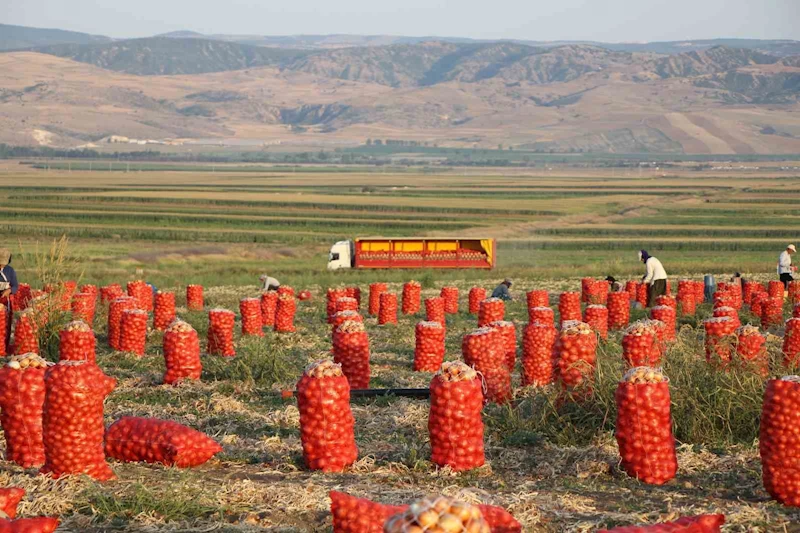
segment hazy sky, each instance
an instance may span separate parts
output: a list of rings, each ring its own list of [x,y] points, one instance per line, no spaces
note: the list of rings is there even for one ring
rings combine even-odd
[[[510,38],[536,40],[593,40],[609,42],[675,40],[726,37],[800,39],[800,0],[420,0],[20,0],[0,0],[0,23],[67,29],[118,37],[145,36],[177,30],[192,30],[204,33],[226,33],[272,35],[349,33],[486,38]]]

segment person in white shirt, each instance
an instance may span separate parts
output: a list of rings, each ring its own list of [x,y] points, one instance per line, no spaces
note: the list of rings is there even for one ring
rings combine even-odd
[[[648,287],[647,307],[651,307],[655,305],[655,301],[658,296],[666,294],[667,284],[667,274],[662,264],[657,258],[650,256],[646,250],[640,250],[639,255],[639,259],[646,265],[646,273],[642,280]]]
[[[274,291],[276,290],[281,286],[278,280],[267,275],[263,274],[259,278],[262,283],[262,291]]]
[[[788,291],[789,284],[793,279],[792,273],[798,269],[794,266],[792,266],[792,260],[791,256],[797,251],[795,245],[790,244],[779,256],[777,271],[780,281],[784,283],[785,291]]]

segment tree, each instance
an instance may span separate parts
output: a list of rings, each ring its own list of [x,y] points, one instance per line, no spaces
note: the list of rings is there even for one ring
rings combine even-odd
[[[372,139],[370,138],[369,137],[366,141],[366,146],[371,146],[372,144]]]

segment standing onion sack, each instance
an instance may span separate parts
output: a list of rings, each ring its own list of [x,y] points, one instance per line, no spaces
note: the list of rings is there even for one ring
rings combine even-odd
[[[590,325],[600,338],[604,340],[608,339],[608,323],[609,309],[603,305],[591,304],[586,307],[584,314],[584,322]]]
[[[231,357],[236,356],[234,340],[235,312],[229,310],[220,308],[210,309],[208,314],[209,320],[209,324],[207,332],[207,351],[209,355],[217,355],[225,357]]]
[[[627,328],[623,334],[622,341],[622,356],[628,366],[633,367],[650,366],[652,367],[660,365],[662,354],[659,346],[657,333],[650,323],[643,321],[638,321]]]
[[[571,393],[576,393],[580,395],[591,395],[596,372],[596,358],[597,336],[588,324],[573,321],[563,324],[561,332],[557,340],[556,350],[558,359],[558,375],[563,389]]]
[[[549,299],[549,295],[548,291],[544,290],[533,290],[526,293],[526,301],[528,309],[536,307],[549,307],[550,304]]]
[[[28,308],[19,313],[14,327],[13,348],[12,352],[16,355],[20,355],[28,353],[39,353],[38,336],[39,327],[37,325],[36,315],[34,309]]]
[[[470,314],[475,315],[479,312],[480,304],[487,296],[487,292],[484,288],[480,287],[472,287],[468,294],[468,310]]]
[[[279,333],[296,332],[294,321],[297,303],[293,295],[286,293],[284,294],[279,294],[276,310],[274,330]]]
[[[706,359],[710,363],[725,367],[731,360],[734,352],[737,339],[735,334],[736,330],[736,324],[728,317],[717,317],[704,320],[705,336],[705,345]]]
[[[511,373],[513,373],[516,362],[517,343],[516,332],[516,328],[513,322],[509,321],[497,321],[489,324],[488,326],[499,331],[501,336],[503,351],[505,358],[506,365]]]
[[[278,293],[274,291],[263,291],[260,298],[260,303],[263,326],[266,327],[272,328],[274,327],[278,297]]]
[[[354,321],[345,321],[334,331],[332,340],[334,361],[340,365],[352,389],[368,389],[370,377],[370,362],[369,339],[363,323]]]
[[[769,360],[766,348],[766,338],[761,333],[757,327],[750,325],[744,325],[737,329],[737,341],[736,354],[743,366],[764,377],[767,377],[769,373]]]
[[[380,306],[380,294],[388,290],[386,283],[373,283],[369,285],[369,293],[368,314],[372,316],[377,316]]]
[[[582,321],[581,310],[580,292],[564,292],[559,295],[559,302],[558,306],[561,323],[572,321]]]
[[[800,507],[800,442],[797,431],[800,426],[800,376],[787,376],[780,379],[773,379],[768,382],[763,400],[759,439],[763,486],[772,498],[786,506]]]
[[[445,300],[445,312],[448,314],[457,314],[459,306],[459,289],[456,287],[449,286],[447,287],[443,287],[440,292],[440,296]]]
[[[437,372],[443,363],[445,353],[445,329],[437,322],[422,321],[415,326],[415,350],[414,363],[413,367],[415,371]]]
[[[525,328],[523,333],[522,378],[523,386],[533,385],[539,387],[548,385],[554,382],[555,378],[554,351],[556,336],[556,329],[552,323],[531,322]]]
[[[481,373],[484,379],[486,387],[486,397],[488,401],[500,404],[509,402],[512,397],[511,376],[507,363],[502,335],[499,330],[488,327],[483,327],[472,331],[464,336],[462,342],[462,353],[465,363]]]
[[[349,296],[347,288],[340,287],[338,288],[328,288],[326,294],[326,314],[329,323],[333,315],[337,312],[336,307],[336,302],[341,298]]]
[[[84,321],[76,320],[65,325],[59,332],[59,360],[87,360],[94,363],[96,359],[96,340],[95,335],[91,328]]]
[[[394,324],[398,324],[397,311],[398,307],[397,302],[397,294],[386,292],[381,292],[379,299],[378,324],[381,325]]]
[[[607,304],[608,310],[608,329],[613,330],[620,330],[626,328],[630,322],[630,300],[629,295],[625,292],[611,292],[608,296],[608,300]]]
[[[259,298],[242,298],[239,305],[241,320],[241,328],[243,336],[263,336],[263,321],[261,313],[261,303]]]
[[[74,295],[71,302],[71,309],[73,318],[77,320],[82,320],[89,324],[93,324],[96,310],[96,295],[93,293],[85,293],[81,292]]]
[[[6,452],[5,459],[26,468],[41,466],[45,462],[42,422],[45,387],[44,377],[47,364],[45,360],[35,354],[25,354],[12,357],[0,370],[0,418],[6,442]]]
[[[139,357],[143,357],[145,353],[147,334],[147,324],[148,316],[146,311],[139,309],[130,309],[123,311],[122,316],[120,330],[120,351],[134,354]]]
[[[500,321],[504,320],[505,312],[505,305],[502,299],[498,298],[487,298],[480,303],[478,317],[478,327],[482,327],[486,326],[492,322]]]
[[[186,293],[187,308],[191,311],[202,311],[204,307],[204,289],[202,285],[191,284],[186,287]]]
[[[197,332],[191,325],[181,320],[175,320],[165,331],[163,339],[163,348],[165,363],[165,372],[163,380],[165,384],[174,384],[184,379],[199,380],[202,372],[202,365],[200,357],[200,346]]]
[[[128,296],[133,297],[135,300],[137,308],[146,312],[152,312],[154,307],[153,298],[153,292],[150,286],[143,280],[136,280],[134,281],[128,282],[127,287]]]
[[[112,301],[109,308],[107,327],[107,335],[109,346],[113,349],[119,351],[121,347],[121,330],[122,316],[125,310],[135,309],[135,300],[131,297],[123,296]]]
[[[439,322],[444,328],[446,325],[445,303],[443,298],[439,297],[425,299],[426,317],[426,321]]]
[[[166,292],[158,291],[155,296],[153,324],[154,329],[160,331],[165,331],[176,317],[176,305],[175,294],[172,292]]]
[[[405,315],[413,315],[419,312],[421,307],[421,292],[422,288],[419,282],[413,280],[403,284],[402,295],[402,313]]]

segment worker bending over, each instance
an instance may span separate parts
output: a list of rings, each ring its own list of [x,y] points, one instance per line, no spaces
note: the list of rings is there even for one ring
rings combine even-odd
[[[267,275],[263,274],[259,278],[262,284],[262,290],[267,291],[275,291],[281,286],[278,280]]]
[[[646,250],[640,250],[639,255],[639,259],[646,265],[646,273],[641,281],[648,286],[647,299],[647,307],[652,307],[655,303],[656,297],[666,294],[667,274],[662,264],[657,258],[650,256]]]
[[[496,287],[492,293],[491,298],[499,298],[506,301],[514,300],[513,299],[508,289],[512,286],[512,282],[510,279],[506,278],[503,282]]]

